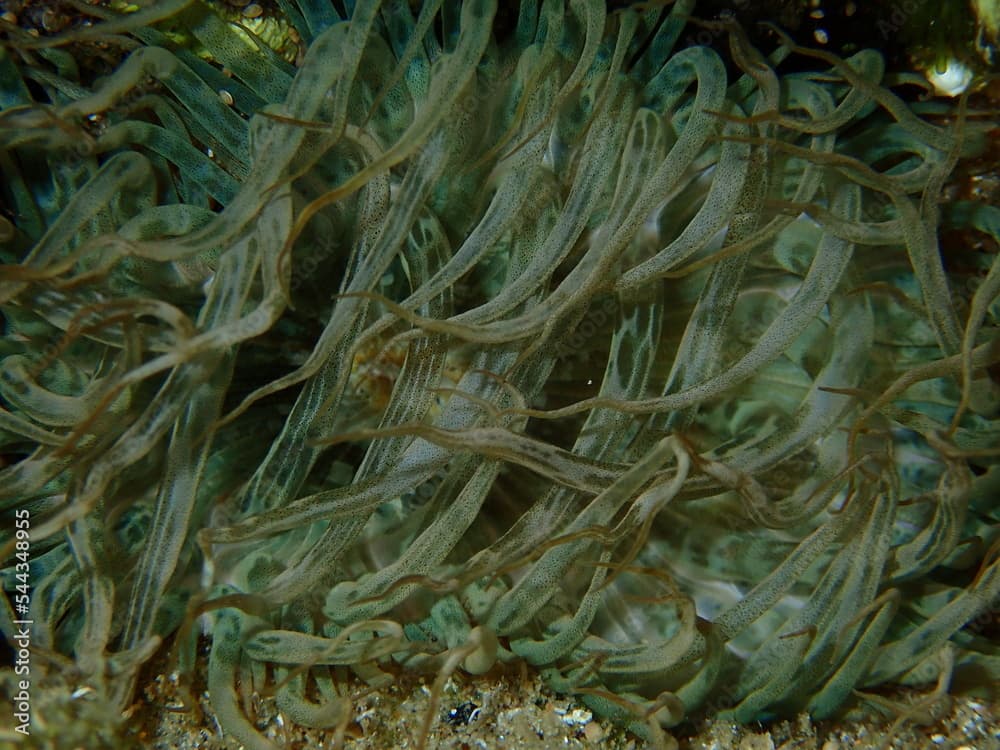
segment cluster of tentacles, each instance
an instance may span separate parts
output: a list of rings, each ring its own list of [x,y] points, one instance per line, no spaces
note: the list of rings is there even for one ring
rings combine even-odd
[[[357,0],[278,0],[305,52],[296,66],[206,4],[167,0],[119,17],[93,6],[94,23],[41,39],[10,29],[0,57],[0,188],[8,212],[0,221],[1,554],[5,588],[17,590],[14,512],[30,512],[33,647],[38,659],[125,707],[142,667],[169,637],[179,671],[190,674],[199,632],[211,639],[207,684],[221,726],[250,748],[271,748],[244,710],[241,693],[273,694],[286,718],[309,726],[341,728],[353,714],[338,674],[348,669],[376,686],[398,665],[444,678],[522,660],[541,669],[549,683],[651,737],[706,705],[742,721],[796,709],[827,717],[858,689],[893,681],[932,685],[943,674],[980,686],[1000,678],[1000,649],[967,624],[995,608],[1000,589],[1000,418],[999,210],[974,203],[941,203],[942,189],[959,160],[982,146],[985,126],[967,107],[903,101],[873,50],[846,59],[799,48],[777,31],[769,57],[751,47],[737,27],[710,25],[729,53],[679,44],[693,1],[608,12],[602,0],[526,0],[499,13],[496,0]],[[70,50],[123,49],[121,65],[94,83]],[[983,241],[943,259],[937,236],[946,224]],[[0,628],[9,638],[19,615],[0,601]]]

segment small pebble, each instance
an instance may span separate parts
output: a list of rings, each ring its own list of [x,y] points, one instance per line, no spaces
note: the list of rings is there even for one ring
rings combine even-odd
[[[586,739],[591,742],[599,742],[604,736],[604,730],[598,723],[591,721],[583,728],[583,733]]]
[[[563,721],[567,724],[571,725],[576,724],[587,724],[593,717],[592,713],[588,710],[576,708],[569,712],[563,716]]]
[[[775,746],[770,734],[748,734],[743,737],[739,746],[740,750],[775,750]]]

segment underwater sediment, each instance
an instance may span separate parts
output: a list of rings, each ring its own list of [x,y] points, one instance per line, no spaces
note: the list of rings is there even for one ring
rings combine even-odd
[[[0,57],[0,187],[7,212],[0,221],[0,400],[3,599],[0,628],[11,641],[29,619],[32,669],[58,671],[120,711],[131,703],[142,667],[166,647],[180,677],[190,679],[200,636],[210,643],[206,689],[222,729],[250,748],[273,748],[244,710],[250,693],[273,695],[288,722],[334,730],[352,720],[346,671],[377,687],[403,669],[431,674],[435,696],[449,676],[523,662],[539,669],[548,684],[652,741],[702,708],[743,723],[802,710],[823,719],[862,691],[890,683],[981,691],[1000,679],[1000,651],[981,622],[996,615],[1000,593],[999,209],[978,200],[942,201],[942,190],[959,161],[987,148],[991,124],[967,104],[902,99],[876,50],[844,58],[799,46],[775,28],[772,50],[757,50],[734,23],[693,21],[691,0],[610,10],[596,0],[380,2],[279,1],[298,54],[284,55],[213,6],[176,0],[146,4],[121,15],[95,6],[94,21],[39,38],[10,29]],[[66,45],[125,56],[97,81]],[[729,55],[680,41],[689,22],[729,45]],[[942,229],[959,231],[966,243],[951,255],[940,251]]]

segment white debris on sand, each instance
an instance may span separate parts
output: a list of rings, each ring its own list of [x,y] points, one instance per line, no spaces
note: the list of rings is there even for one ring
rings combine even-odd
[[[509,673],[475,678],[455,675],[445,685],[427,743],[428,750],[494,750],[601,748],[607,750],[641,750],[647,743],[608,721],[603,721],[577,700],[554,694],[535,673]],[[897,727],[893,738],[886,738],[895,717],[884,717],[872,710],[861,710],[835,721],[813,722],[805,713],[795,720],[745,727],[708,717],[671,731],[680,750],[1000,750],[1000,704],[957,696],[942,718],[923,727],[910,723]],[[429,703],[432,678],[402,677],[387,688],[372,692],[355,701],[353,718],[344,733],[344,750],[414,749]],[[200,721],[193,712],[181,713],[158,709],[176,701],[173,682],[161,675],[147,688],[145,701],[149,714],[144,741],[150,750],[240,750],[239,742],[221,736],[203,694]],[[294,727],[280,715],[272,698],[253,700],[257,727],[280,746],[292,750],[325,750],[336,747],[334,732]]]

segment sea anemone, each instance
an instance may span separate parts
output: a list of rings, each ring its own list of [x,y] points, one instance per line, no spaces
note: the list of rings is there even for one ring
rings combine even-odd
[[[0,628],[10,640],[31,620],[29,658],[123,709],[132,700],[140,670],[167,640],[180,673],[190,675],[200,632],[209,640],[207,691],[222,727],[251,749],[272,748],[244,711],[240,693],[273,693],[287,718],[310,727],[343,727],[353,715],[337,676],[346,668],[378,686],[398,667],[436,674],[433,695],[457,669],[478,675],[508,662],[528,662],[550,683],[652,740],[703,706],[742,722],[799,709],[829,717],[858,689],[890,682],[986,685],[1000,678],[1000,650],[967,623],[995,608],[1000,589],[998,322],[1000,210],[971,202],[942,203],[942,191],[958,161],[982,148],[986,128],[964,99],[948,107],[902,99],[871,49],[844,58],[799,47],[775,28],[766,56],[732,22],[700,22],[729,52],[679,44],[693,0],[608,11],[603,0],[526,0],[498,11],[496,0],[278,1],[304,52],[295,65],[202,2],[166,0],[121,15],[80,4],[98,18],[45,38],[10,27],[0,58],[0,189],[9,211],[0,221],[0,302],[5,320],[0,366],[4,588]],[[957,227],[968,246],[944,258],[938,241],[941,226]],[[95,59],[119,55],[122,63],[94,81]]]

